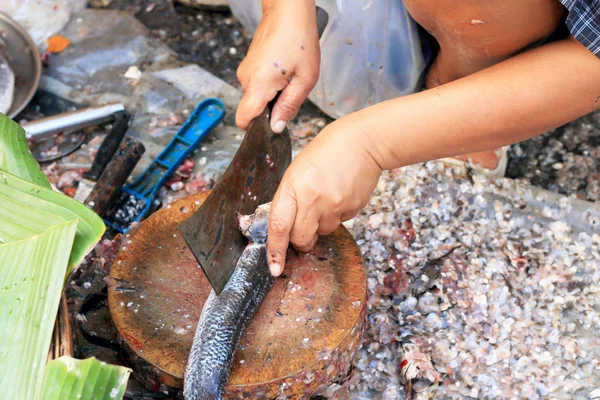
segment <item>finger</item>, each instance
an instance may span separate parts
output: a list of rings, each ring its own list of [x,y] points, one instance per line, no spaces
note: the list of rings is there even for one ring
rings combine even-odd
[[[340,218],[342,222],[349,220],[355,217],[358,213],[360,209],[358,208],[354,208],[356,209],[352,209],[343,213],[342,212],[341,218]]]
[[[315,237],[311,240],[310,245],[306,246],[306,249],[304,250],[296,249],[299,251],[304,252],[302,253],[307,253],[312,250],[315,245],[319,239],[319,234],[318,236],[315,232]],[[296,248],[295,246],[294,248]]]
[[[265,108],[268,102],[274,98],[277,92],[277,88],[265,89],[256,90],[253,86],[250,86],[248,90],[244,94],[239,104],[236,114],[236,125],[242,129],[247,129],[251,121],[259,115],[260,115]]]
[[[332,233],[340,226],[341,220],[339,216],[333,215],[334,216],[325,217],[320,219],[319,223],[318,232],[317,230],[318,235],[328,235]]]
[[[307,252],[313,249],[316,244],[318,240],[319,236],[318,234],[315,234],[313,239],[308,250],[307,251]]]
[[[249,83],[248,74],[249,69],[247,66],[247,58],[245,58],[240,64],[237,69],[236,72],[236,76],[242,88],[242,91],[245,91],[247,87],[248,81]]]
[[[311,250],[314,247],[318,240],[319,236],[318,234],[315,234],[315,236],[311,245]]]
[[[296,218],[297,208],[295,196],[293,194],[293,190],[283,183],[278,190],[272,202],[269,218],[268,233],[268,243],[267,243],[269,267],[273,276],[278,276],[282,273],[285,262],[286,253],[289,245],[290,233]]]
[[[314,86],[314,83],[298,77],[292,77],[289,84],[282,91],[275,105],[274,104],[271,120],[271,128],[274,133],[281,133],[289,122],[298,112],[300,107]]]
[[[296,249],[302,252],[307,252],[311,250],[319,225],[319,216],[314,210],[318,209],[312,205],[304,206],[300,204],[298,207],[298,211],[290,236],[290,241]]]
[[[294,248],[299,251],[303,253],[307,253],[313,249],[318,240],[319,236],[318,234],[315,234],[313,238],[310,242],[311,243],[301,249],[294,245]]]

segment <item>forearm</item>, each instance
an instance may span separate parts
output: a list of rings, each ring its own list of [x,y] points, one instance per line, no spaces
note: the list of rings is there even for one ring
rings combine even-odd
[[[297,19],[315,13],[316,0],[262,0],[262,6],[263,16],[269,14],[277,12],[287,12],[287,14],[296,14]]]
[[[571,121],[600,107],[600,60],[580,44],[571,39],[565,39],[524,53],[480,72],[433,89],[378,104],[347,116],[362,127],[364,145],[382,169],[391,169],[425,161],[491,149],[525,140]]]

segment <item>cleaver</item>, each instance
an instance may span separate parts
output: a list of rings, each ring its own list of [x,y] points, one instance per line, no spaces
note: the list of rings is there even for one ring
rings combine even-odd
[[[270,125],[270,119],[272,108],[278,98],[279,92],[261,114],[250,123],[245,136],[232,161],[219,181],[210,194],[195,213],[178,227],[187,244],[202,268],[216,294],[220,294],[234,270],[241,253],[247,244],[247,240],[238,229],[238,215],[252,214],[260,204],[272,201],[284,173],[291,161],[291,141],[287,128],[280,134],[273,134]],[[328,14],[317,6],[317,31],[320,38],[328,22]]]

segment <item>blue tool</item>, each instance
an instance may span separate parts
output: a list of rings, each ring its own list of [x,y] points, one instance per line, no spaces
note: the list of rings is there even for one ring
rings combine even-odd
[[[121,233],[127,232],[132,223],[138,222],[146,216],[152,206],[155,196],[168,179],[182,163],[197,147],[203,138],[210,132],[223,120],[225,112],[225,104],[218,98],[207,98],[198,105],[163,151],[158,155],[141,175],[132,183],[121,189],[113,208],[106,216],[104,220],[105,224]]]

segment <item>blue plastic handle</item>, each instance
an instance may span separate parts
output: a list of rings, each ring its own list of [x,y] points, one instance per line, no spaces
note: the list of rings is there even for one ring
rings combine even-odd
[[[207,98],[198,105],[166,147],[152,162],[142,174],[132,183],[122,188],[121,191],[135,197],[137,199],[144,202],[143,208],[131,223],[138,222],[146,216],[158,191],[189,155],[196,149],[203,138],[209,133],[223,120],[225,113],[225,104],[218,98]],[[125,233],[130,226],[119,226],[115,221],[103,220],[107,225],[121,233]]]

